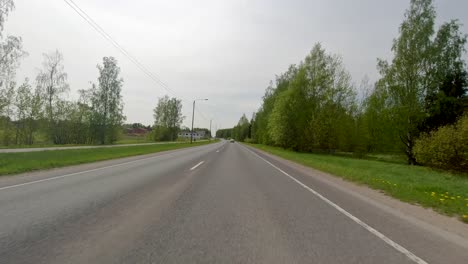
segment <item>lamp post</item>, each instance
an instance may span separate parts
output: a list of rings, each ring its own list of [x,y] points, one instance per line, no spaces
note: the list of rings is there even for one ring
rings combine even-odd
[[[212,133],[211,129],[212,125],[212,119],[210,119],[210,136],[209,140],[211,141],[212,137]]]
[[[193,129],[194,123],[194,119],[195,103],[197,101],[206,101],[209,99],[196,99],[193,101],[193,105],[192,120],[191,136],[190,144],[191,142],[191,145],[193,141],[194,127]]]

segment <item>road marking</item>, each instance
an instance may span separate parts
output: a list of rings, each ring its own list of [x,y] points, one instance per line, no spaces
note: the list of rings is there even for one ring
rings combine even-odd
[[[190,170],[194,170],[195,169],[204,163],[204,161],[202,161],[200,162],[191,168]]]
[[[292,176],[270,162],[251,150],[245,147],[248,151],[256,156],[274,168],[282,173],[287,176],[301,186],[312,193],[325,202],[361,226],[373,234],[398,251],[402,253],[410,259],[416,263],[421,264],[428,264],[428,263],[411,252],[405,248],[378,231],[367,224],[347,211],[331,201],[316,191],[306,185]]]
[[[134,163],[150,159],[167,155],[173,153],[167,153],[169,154],[160,155],[132,161],[117,164],[98,168],[69,174],[53,177],[35,181],[18,184],[4,187],[0,187],[0,190],[3,190],[18,187],[32,184],[37,183],[53,180],[81,174],[83,174],[96,171],[120,166]]]
[[[71,176],[97,171],[101,170],[120,166],[130,164],[155,158],[169,155],[174,154],[174,152],[170,152],[172,153],[169,153],[157,155],[151,157],[140,159],[135,160],[117,164],[98,168],[94,169],[77,172],[53,177],[40,180],[23,183],[19,184],[2,187],[0,187],[0,191],[3,190],[9,189],[37,183],[64,178]],[[188,148],[184,150],[188,150],[192,148]],[[185,149],[181,149],[179,150],[183,150]]]
[[[217,153],[221,151],[219,150],[216,151]]]

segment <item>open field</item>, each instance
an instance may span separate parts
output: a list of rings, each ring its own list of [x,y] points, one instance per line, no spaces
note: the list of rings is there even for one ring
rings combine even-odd
[[[71,150],[59,150],[34,152],[12,153],[0,153],[0,175],[11,174],[43,169],[47,169],[104,160],[140,155],[195,146],[198,146],[211,143],[208,141],[205,141],[192,144],[177,143],[173,143],[153,145],[133,146],[114,148],[75,149]]]
[[[352,181],[364,184],[374,189],[378,189],[391,196],[410,203],[432,208],[437,211],[448,215],[460,217],[463,221],[468,222],[468,175],[464,174],[455,174],[447,172],[434,170],[429,168],[417,166],[412,166],[391,162],[386,162],[375,160],[359,159],[348,157],[307,153],[300,153],[275,147],[256,144],[248,144],[251,146],[281,157],[343,178]]]
[[[5,146],[5,145],[0,146],[0,149],[14,149],[33,148],[39,148],[58,147],[65,147],[84,146],[90,146],[92,145],[82,144],[65,144],[61,145],[55,144],[35,144],[31,145],[9,145]]]
[[[148,140],[147,136],[145,135],[136,136],[128,135],[123,135],[114,143],[117,144],[129,144],[144,143],[148,143],[153,142],[155,141]]]

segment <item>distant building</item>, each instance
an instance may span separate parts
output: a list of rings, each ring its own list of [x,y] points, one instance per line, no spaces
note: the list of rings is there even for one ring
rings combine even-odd
[[[206,132],[202,130],[198,131],[195,131],[193,134],[193,139],[201,139],[206,138]],[[184,131],[179,132],[178,137],[191,139],[191,131],[188,131],[186,130]]]
[[[146,128],[127,128],[125,132],[126,132],[127,135],[132,136],[141,136],[145,135],[150,132],[150,130]]]

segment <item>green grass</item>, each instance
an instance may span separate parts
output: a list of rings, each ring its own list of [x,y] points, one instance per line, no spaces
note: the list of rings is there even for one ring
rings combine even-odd
[[[65,144],[61,145],[53,144],[35,144],[31,145],[2,145],[1,144],[0,149],[11,149],[30,148],[37,148],[56,147],[64,147],[83,146],[88,146],[90,145],[82,144]]]
[[[155,143],[155,141],[152,141],[144,139],[139,138],[136,138],[132,139],[124,139],[118,140],[114,143],[118,145],[123,144],[132,144],[149,143]]]
[[[146,154],[164,151],[184,148],[208,144],[211,142],[206,141],[202,142],[197,142],[193,144],[177,143],[173,143],[153,145],[135,146],[108,148],[81,149],[65,150],[42,151],[36,152],[10,153],[0,153],[0,175],[12,174],[26,172],[36,170],[47,169],[72,165],[119,158]]]
[[[146,143],[150,143],[155,141],[149,141],[146,135],[138,136],[122,135],[116,142],[115,144],[129,144]]]
[[[275,147],[256,144],[247,144],[251,146],[278,156],[343,178],[352,181],[364,184],[374,189],[380,190],[389,195],[406,202],[432,208],[436,211],[451,216],[456,216],[468,223],[468,174],[455,174],[447,172],[434,170],[426,167],[416,166],[411,166],[394,162],[386,162],[377,160],[361,159],[356,158],[321,154],[305,153],[300,153]]]

